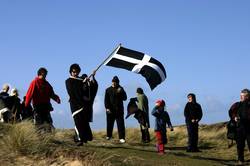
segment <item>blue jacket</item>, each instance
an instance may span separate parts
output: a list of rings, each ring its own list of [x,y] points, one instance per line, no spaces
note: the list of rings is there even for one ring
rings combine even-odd
[[[157,109],[159,108],[155,107],[154,107],[151,114],[154,116],[155,116],[155,131],[160,131],[164,133],[168,130],[166,130],[166,126],[167,124],[169,128],[172,128],[172,126],[169,115],[167,111],[161,111]]]

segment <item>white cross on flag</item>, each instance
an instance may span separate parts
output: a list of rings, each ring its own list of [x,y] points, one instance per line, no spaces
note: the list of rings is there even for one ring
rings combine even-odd
[[[120,68],[124,69],[140,74],[144,77],[146,78],[146,80],[150,86],[151,90],[152,90],[158,85],[166,79],[166,72],[163,65],[158,61],[150,56],[140,52],[128,49],[120,46],[116,48],[116,49],[110,57],[105,61],[104,65]]]

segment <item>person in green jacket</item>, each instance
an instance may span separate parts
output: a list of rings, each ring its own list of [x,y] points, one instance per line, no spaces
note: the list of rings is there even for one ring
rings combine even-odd
[[[143,111],[144,113],[142,114],[146,116],[144,116],[146,122],[145,125],[140,124],[140,126],[142,137],[142,142],[145,143],[149,143],[150,141],[150,136],[149,131],[148,131],[150,127],[149,116],[149,112],[148,99],[146,95],[144,94],[143,89],[139,87],[136,92],[137,92],[137,102],[138,100],[137,104],[138,108],[139,111]]]

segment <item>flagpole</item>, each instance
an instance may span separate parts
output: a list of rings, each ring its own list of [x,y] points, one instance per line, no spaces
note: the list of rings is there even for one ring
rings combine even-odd
[[[96,73],[101,67],[102,66],[103,66],[108,59],[114,54],[117,49],[121,47],[122,44],[121,43],[111,52],[113,53],[109,54],[109,56],[97,67],[94,71],[88,78],[89,78],[94,75],[93,73]]]

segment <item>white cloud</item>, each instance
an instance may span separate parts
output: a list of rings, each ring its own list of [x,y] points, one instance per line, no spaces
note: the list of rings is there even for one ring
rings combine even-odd
[[[97,95],[94,102],[93,109],[93,114],[95,115],[99,115],[103,113],[104,111],[105,113],[104,100],[104,96],[98,95]]]
[[[177,111],[184,108],[183,107],[181,104],[177,103],[174,104],[170,106],[169,106],[168,110],[173,111]]]

